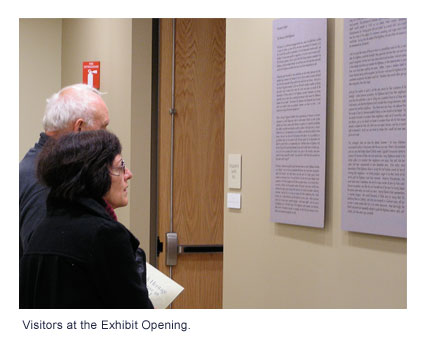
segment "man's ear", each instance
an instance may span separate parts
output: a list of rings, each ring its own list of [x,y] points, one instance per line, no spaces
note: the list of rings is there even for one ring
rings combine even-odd
[[[79,132],[81,131],[84,124],[84,120],[81,118],[80,118],[76,120],[73,127],[73,131],[75,132]]]

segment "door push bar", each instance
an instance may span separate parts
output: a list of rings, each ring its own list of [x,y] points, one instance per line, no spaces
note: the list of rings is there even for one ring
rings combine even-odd
[[[178,245],[177,233],[166,233],[166,266],[175,266],[177,263],[177,254],[208,253],[223,253],[223,245]]]

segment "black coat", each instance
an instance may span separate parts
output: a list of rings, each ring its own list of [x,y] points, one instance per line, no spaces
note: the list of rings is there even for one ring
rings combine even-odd
[[[135,255],[139,242],[124,226],[110,217],[101,201],[87,198],[82,198],[72,203],[48,199],[47,204],[47,215],[34,232],[30,240],[29,245],[20,261],[20,308],[153,308],[146,286],[146,258],[143,251],[139,252],[143,259],[136,264]],[[137,266],[145,266],[141,276],[137,270]]]
[[[49,191],[47,187],[41,184],[36,177],[36,160],[44,145],[49,138],[45,133],[41,133],[39,140],[26,154],[19,164],[19,237],[20,241],[19,248],[19,257],[20,259],[25,249],[34,230],[44,218],[46,214],[46,199]]]

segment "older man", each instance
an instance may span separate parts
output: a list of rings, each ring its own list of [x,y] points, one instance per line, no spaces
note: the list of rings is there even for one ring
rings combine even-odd
[[[41,133],[39,140],[27,153],[21,161],[19,167],[19,196],[20,218],[20,258],[25,250],[32,233],[39,223],[44,218],[46,211],[46,201],[48,189],[39,183],[36,174],[36,159],[43,146],[49,137],[57,137],[73,131],[78,131],[104,129],[108,126],[109,122],[108,110],[98,91],[90,86],[82,84],[78,84],[66,87],[54,94],[48,99],[43,120],[43,124],[45,132]]]

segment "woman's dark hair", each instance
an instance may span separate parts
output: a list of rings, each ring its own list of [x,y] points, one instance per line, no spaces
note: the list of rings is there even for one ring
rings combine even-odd
[[[62,199],[72,201],[78,197],[89,197],[97,199],[101,199],[109,190],[111,186],[110,169],[116,156],[121,153],[121,145],[119,139],[113,134],[105,130],[95,130],[93,131],[74,132],[62,136],[57,139],[50,138],[43,147],[38,159],[37,170],[37,175],[40,181],[50,188],[50,192],[49,197],[58,199]]]

